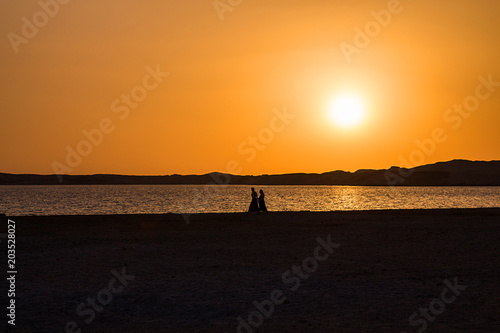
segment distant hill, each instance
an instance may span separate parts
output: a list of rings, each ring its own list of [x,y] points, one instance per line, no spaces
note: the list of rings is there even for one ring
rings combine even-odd
[[[392,167],[388,169],[372,170],[359,170],[355,172],[335,171],[318,174],[299,173],[271,175],[249,176],[232,175],[220,173],[212,173],[201,175],[134,176],[120,175],[64,175],[60,176],[52,175],[12,174],[0,173],[0,185],[52,185],[117,184],[230,184],[287,185],[348,185],[371,186],[386,186],[390,185],[401,186],[485,186],[489,185],[500,186],[500,161],[480,161],[455,160],[451,161],[425,165],[409,169],[396,167]]]

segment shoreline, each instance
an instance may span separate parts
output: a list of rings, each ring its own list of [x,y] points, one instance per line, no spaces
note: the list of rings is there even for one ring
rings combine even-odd
[[[269,214],[252,212],[232,212],[210,213],[170,213],[152,214],[148,213],[128,214],[85,214],[63,215],[6,215],[1,212],[0,217],[13,218],[27,218],[70,217],[68,218],[77,217],[126,217],[128,216],[143,217],[165,216],[170,217],[197,216],[201,217],[218,216],[231,216],[248,215],[252,216],[267,215],[271,215],[304,214],[340,214],[353,213],[351,214],[362,213],[389,214],[395,214],[416,212],[429,213],[448,213],[461,212],[465,213],[470,212],[493,212],[498,211],[500,214],[500,207],[481,207],[477,208],[433,208],[411,209],[380,209],[358,210],[343,210],[321,211],[269,211]]]

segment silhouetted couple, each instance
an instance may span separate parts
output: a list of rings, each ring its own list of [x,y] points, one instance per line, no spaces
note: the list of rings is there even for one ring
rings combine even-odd
[[[262,211],[267,213],[268,211],[264,200],[265,196],[263,191],[262,189],[258,192],[260,192],[260,196],[258,196],[258,195],[254,188],[251,188],[252,194],[251,193],[252,200],[249,208],[249,212],[258,212]]]

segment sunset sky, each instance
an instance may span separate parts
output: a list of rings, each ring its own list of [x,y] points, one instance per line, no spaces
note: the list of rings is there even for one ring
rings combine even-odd
[[[247,174],[306,172],[387,168],[393,165],[412,166],[456,159],[500,160],[500,2],[496,0],[407,0],[401,1],[301,0],[192,0],[174,1],[148,0],[28,1],[0,2],[1,61],[0,96],[1,118],[0,172],[53,174],[58,173],[83,174],[109,173],[147,175],[177,174],[200,174],[214,171]]]

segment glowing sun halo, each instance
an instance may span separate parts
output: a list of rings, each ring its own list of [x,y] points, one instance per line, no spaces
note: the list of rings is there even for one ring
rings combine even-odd
[[[332,102],[330,103],[328,112],[331,120],[336,124],[341,127],[349,128],[358,125],[362,122],[365,115],[366,108],[364,103],[362,99],[358,96],[354,94],[348,93],[342,93],[334,98]]]

